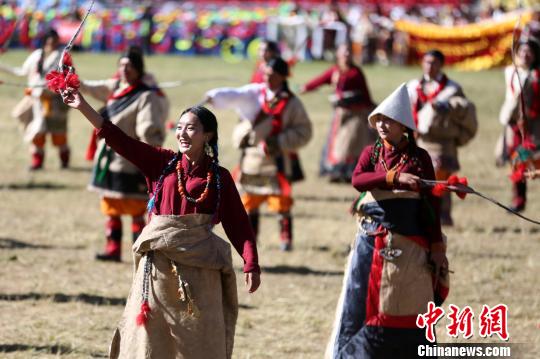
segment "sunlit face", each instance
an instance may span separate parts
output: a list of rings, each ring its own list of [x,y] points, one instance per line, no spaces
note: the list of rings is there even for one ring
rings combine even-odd
[[[439,74],[442,68],[442,65],[441,61],[436,58],[432,55],[424,55],[422,63],[422,67],[424,75],[426,75],[431,79],[435,79]]]
[[[520,65],[521,66],[525,68],[530,68],[535,60],[535,56],[533,51],[531,47],[527,44],[523,44],[519,47],[517,55],[518,61]]]
[[[59,43],[59,39],[53,36],[51,36],[46,39],[44,44],[43,46],[43,50],[47,53],[49,53],[53,51],[58,47]]]
[[[382,115],[378,115],[375,121],[375,126],[380,138],[386,141],[395,145],[400,142],[405,132],[406,128],[401,124],[387,117]]]
[[[119,59],[118,68],[118,73],[120,74],[121,80],[128,83],[128,84],[132,84],[136,82],[140,77],[141,76],[135,68],[131,62],[128,57],[123,57]]]
[[[265,82],[268,87],[269,88],[274,91],[280,89],[283,85],[283,84],[286,79],[283,75],[280,74],[275,72],[270,66],[266,66],[265,70],[264,77]]]
[[[261,42],[261,43],[258,50],[258,54],[259,58],[265,62],[267,62],[272,58],[274,54],[268,49],[268,44],[265,42]]]
[[[205,143],[211,139],[213,133],[205,132],[202,124],[198,117],[192,113],[188,112],[181,116],[176,129],[176,137],[180,152],[190,158],[198,158],[203,152]]]

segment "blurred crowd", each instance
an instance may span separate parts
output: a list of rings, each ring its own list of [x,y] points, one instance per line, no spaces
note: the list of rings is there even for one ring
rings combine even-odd
[[[416,23],[426,22],[448,26],[464,25],[481,21],[502,19],[509,10],[499,1],[495,7],[488,2],[447,0],[443,1],[433,1],[434,5],[403,1],[403,5],[387,5],[383,2],[364,2],[364,6],[356,2],[325,2],[279,3],[274,6],[267,6],[264,1],[230,3],[226,1],[164,2],[160,1],[149,3],[125,1],[96,1],[93,11],[76,43],[79,48],[90,51],[123,51],[131,44],[139,45],[148,53],[172,53],[190,55],[216,55],[242,57],[255,57],[259,39],[266,38],[278,43],[285,58],[332,60],[337,47],[344,42],[352,43],[353,56],[358,63],[404,64],[408,62],[408,34],[396,29],[396,22],[405,21]],[[8,41],[10,47],[38,48],[43,34],[51,27],[57,30],[62,42],[67,42],[91,1],[63,0],[50,1],[28,0],[24,1],[2,1],[0,9],[0,46],[5,47]]]

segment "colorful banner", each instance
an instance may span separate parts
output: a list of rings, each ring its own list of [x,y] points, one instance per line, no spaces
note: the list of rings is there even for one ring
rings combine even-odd
[[[479,22],[478,23],[453,27],[448,27],[423,23],[414,23],[406,21],[397,21],[395,25],[396,29],[409,34],[409,58],[411,63],[418,63],[424,53],[432,49],[437,49],[444,53],[446,60],[446,64],[461,70],[476,71],[509,64],[511,60],[511,49],[514,29],[520,14],[511,14],[503,20],[496,22],[492,20]],[[531,13],[522,13],[520,30],[531,18]]]

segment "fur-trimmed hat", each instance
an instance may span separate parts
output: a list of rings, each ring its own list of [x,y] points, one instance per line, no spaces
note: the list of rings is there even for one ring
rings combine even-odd
[[[369,125],[373,128],[376,128],[375,123],[377,115],[383,115],[397,122],[414,131],[417,130],[412,114],[411,105],[406,84],[403,83],[390,95],[372,111],[368,118]]]

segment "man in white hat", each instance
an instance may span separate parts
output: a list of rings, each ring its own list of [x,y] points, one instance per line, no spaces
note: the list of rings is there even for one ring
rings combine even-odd
[[[474,104],[466,98],[460,85],[446,76],[442,69],[445,59],[444,55],[438,49],[426,52],[422,60],[423,77],[409,81],[407,85],[413,113],[413,117],[417,126],[417,135],[418,145],[427,150],[432,159],[436,174],[437,180],[447,180],[449,176],[456,172],[460,169],[458,158],[457,148],[466,144],[475,136],[478,126]],[[441,219],[443,225],[452,225],[450,193],[446,193],[442,198]]]

